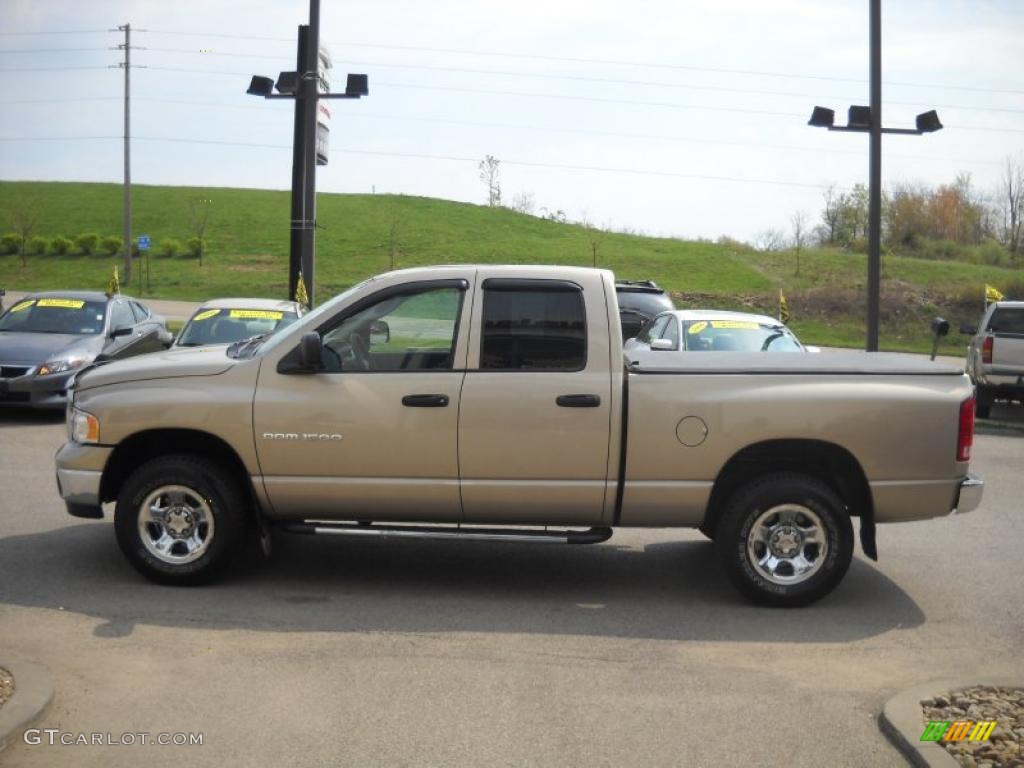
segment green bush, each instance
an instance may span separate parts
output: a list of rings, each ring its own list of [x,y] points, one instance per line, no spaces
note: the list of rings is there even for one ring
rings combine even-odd
[[[18,253],[21,245],[21,237],[16,234],[11,233],[0,236],[0,254],[11,254]]]
[[[204,249],[204,244],[202,239],[198,237],[192,237],[187,240],[187,255],[196,258],[201,257]]]
[[[71,239],[61,236],[57,236],[51,241],[50,246],[52,253],[59,255],[65,255],[75,246]]]
[[[27,253],[31,255],[44,255],[48,246],[48,242],[46,238],[39,236],[34,236],[27,241],[26,246]]]
[[[74,240],[74,247],[80,252],[86,255],[95,255],[100,239],[98,234],[93,233],[79,234]]]
[[[123,241],[121,237],[109,235],[103,238],[100,243],[100,249],[106,256],[114,256],[121,252],[123,244]]]
[[[165,257],[173,257],[181,252],[181,244],[178,240],[171,238],[165,238],[159,242],[157,250],[158,255]]]

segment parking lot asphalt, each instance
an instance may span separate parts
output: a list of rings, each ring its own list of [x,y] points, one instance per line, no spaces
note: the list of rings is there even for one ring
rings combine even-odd
[[[223,583],[195,589],[158,588],[139,577],[119,554],[109,522],[70,519],[56,493],[52,459],[65,430],[59,418],[0,411],[0,643],[3,653],[48,667],[56,683],[56,701],[38,727],[69,733],[203,733],[203,746],[56,746],[13,743],[0,757],[4,766],[267,765],[643,765],[876,766],[905,764],[877,727],[877,716],[886,699],[905,688],[941,676],[1021,676],[1024,623],[1021,492],[1024,437],[979,435],[972,468],[988,481],[983,506],[971,514],[879,528],[879,563],[857,556],[845,581],[831,597],[803,610],[771,610],[748,606],[731,590],[716,564],[712,545],[695,532],[660,531],[618,532],[607,544],[575,548],[535,544],[344,541],[278,536],[271,561],[252,553]]]

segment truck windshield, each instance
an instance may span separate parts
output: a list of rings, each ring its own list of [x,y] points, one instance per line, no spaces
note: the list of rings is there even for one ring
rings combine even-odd
[[[685,349],[689,351],[799,352],[803,349],[788,329],[781,325],[771,325],[745,320],[699,320],[686,323],[684,335]]]
[[[4,314],[0,317],[0,331],[84,335],[94,335],[103,332],[106,309],[106,302],[78,299],[45,297],[24,300],[15,304]]]

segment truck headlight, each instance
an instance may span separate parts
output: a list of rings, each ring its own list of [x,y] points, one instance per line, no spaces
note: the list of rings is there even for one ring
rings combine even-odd
[[[67,358],[48,361],[39,367],[36,372],[36,375],[47,375],[61,373],[79,368],[88,363],[88,358],[77,356]]]
[[[94,444],[100,441],[100,427],[98,419],[94,415],[76,408],[72,408],[70,413],[69,424],[71,439],[75,442],[83,444]]]

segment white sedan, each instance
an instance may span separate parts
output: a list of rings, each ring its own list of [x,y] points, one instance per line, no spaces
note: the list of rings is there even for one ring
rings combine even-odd
[[[769,316],[745,313],[711,310],[675,310],[664,312],[656,316],[643,327],[637,337],[627,340],[624,346],[625,353],[647,351],[684,351],[689,352],[712,351],[769,352],[817,352],[816,348],[803,346],[791,331],[781,322]]]

